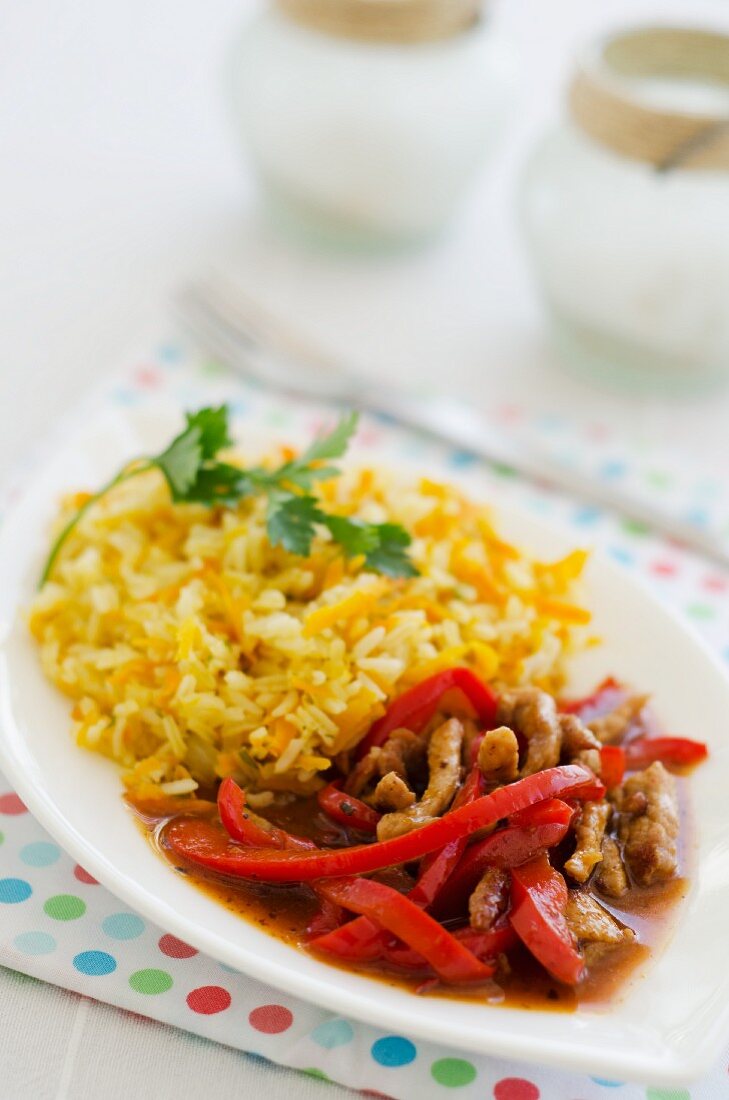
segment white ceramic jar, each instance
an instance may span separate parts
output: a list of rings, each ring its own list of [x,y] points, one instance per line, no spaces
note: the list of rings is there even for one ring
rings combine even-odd
[[[482,0],[275,0],[245,30],[234,51],[229,77],[236,127],[270,204],[279,218],[318,237],[356,245],[407,244],[434,236],[446,223],[501,130],[512,95],[515,68],[510,46],[495,36],[480,9]]]
[[[527,164],[521,199],[523,219],[534,265],[564,360],[576,369],[642,389],[685,391],[729,375],[729,37],[705,31],[671,28],[645,28],[621,33],[597,43],[582,58],[569,94],[569,117],[542,141]]]

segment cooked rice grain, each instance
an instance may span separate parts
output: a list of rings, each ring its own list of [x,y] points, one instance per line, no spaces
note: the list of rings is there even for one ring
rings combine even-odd
[[[84,516],[31,610],[30,622],[47,676],[75,701],[73,719],[78,743],[113,758],[126,769],[126,784],[141,792],[189,793],[229,774],[253,790],[315,790],[332,757],[353,747],[394,696],[423,677],[455,663],[469,664],[483,677],[501,684],[533,683],[553,692],[561,686],[564,656],[575,645],[589,616],[570,599],[586,556],[579,550],[557,563],[534,563],[497,536],[486,512],[452,487],[428,481],[404,482],[378,470],[353,470],[321,488],[327,507],[348,515],[403,524],[414,536],[412,554],[421,574],[410,580],[393,580],[363,571],[361,560],[345,561],[326,533],[317,538],[306,561],[268,544],[264,500],[245,501],[231,509],[171,504],[162,478],[153,471],[123,484]]]

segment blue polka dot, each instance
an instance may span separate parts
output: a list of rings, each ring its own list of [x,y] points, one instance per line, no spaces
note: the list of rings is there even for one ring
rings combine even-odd
[[[226,964],[220,963],[220,968],[228,973],[234,974],[238,974],[241,972],[236,969]]]
[[[699,508],[693,508],[687,512],[685,517],[687,522],[692,525],[701,528],[707,527],[710,521],[709,513],[705,509]]]
[[[622,1087],[623,1082],[610,1080],[597,1077],[592,1077],[591,1080],[597,1084],[603,1087],[608,1088],[613,1088]]]
[[[138,937],[145,929],[145,922],[135,914],[129,913],[116,913],[105,918],[102,923],[102,929],[109,937],[120,940],[126,940]]]
[[[159,347],[157,352],[159,359],[166,363],[178,363],[182,357],[182,353],[180,348],[173,344],[162,344]]]
[[[374,1060],[383,1067],[394,1068],[410,1064],[416,1057],[416,1048],[413,1043],[403,1037],[395,1036],[388,1036],[377,1040],[372,1046],[371,1053]]]
[[[542,431],[549,432],[557,432],[562,430],[565,425],[565,418],[559,414],[549,413],[540,417],[537,421],[537,425]]]
[[[609,554],[614,560],[623,565],[630,565],[634,564],[634,556],[627,550],[621,547],[614,546],[609,548]]]
[[[118,404],[128,406],[136,404],[140,396],[131,390],[121,388],[114,391],[111,398]]]
[[[602,513],[600,509],[594,506],[585,506],[576,510],[573,515],[574,521],[581,526],[592,526],[600,520]]]
[[[54,863],[60,858],[61,852],[57,845],[46,842],[34,842],[23,847],[20,852],[20,858],[27,865],[38,868],[49,866]]]
[[[24,880],[16,878],[5,878],[0,880],[0,903],[11,904],[23,902],[31,896],[32,892],[32,888],[28,882]]]
[[[111,973],[117,968],[117,963],[114,957],[104,951],[92,951],[79,952],[73,959],[73,966],[81,973],[91,976],[103,976]]]
[[[617,480],[625,475],[627,468],[624,462],[617,460],[612,460],[604,463],[598,471],[600,477],[606,480]]]
[[[350,1023],[343,1019],[326,1020],[312,1032],[311,1037],[316,1044],[328,1050],[344,1045],[352,1041],[354,1037],[354,1031]]]
[[[270,1059],[258,1053],[252,1052],[246,1052],[245,1057],[255,1063],[263,1065],[267,1065],[272,1064]]]
[[[464,468],[472,465],[478,461],[477,456],[473,452],[461,450],[455,450],[451,452],[449,457],[451,465],[456,468]]]
[[[56,949],[57,945],[56,941],[53,936],[47,933],[38,931],[24,932],[15,937],[14,943],[17,948],[24,953],[30,955],[42,955],[51,953]]]

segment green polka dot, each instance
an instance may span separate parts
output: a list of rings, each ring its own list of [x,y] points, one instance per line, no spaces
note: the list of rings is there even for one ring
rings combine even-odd
[[[140,993],[150,995],[160,994],[169,990],[173,984],[172,976],[167,972],[160,969],[150,968],[136,971],[130,975],[129,982],[131,988]]]
[[[647,1100],[691,1100],[690,1093],[687,1089],[674,1089],[652,1088],[646,1089],[646,1096]]]
[[[219,375],[224,372],[225,369],[221,363],[215,360],[208,360],[200,365],[200,373],[205,376],[211,377]]]
[[[642,536],[647,535],[650,531],[650,526],[642,521],[631,518],[625,518],[620,525],[626,533],[638,536]]]
[[[0,830],[0,845],[3,843],[5,838],[3,833]]]
[[[491,462],[491,468],[496,475],[505,478],[511,478],[516,476],[517,472],[515,468],[506,464],[495,462]]]
[[[65,921],[74,920],[83,916],[86,911],[86,904],[80,897],[68,894],[59,894],[48,898],[44,905],[44,912],[54,920]]]
[[[437,1083],[446,1087],[456,1088],[468,1085],[476,1078],[477,1072],[473,1064],[465,1060],[453,1058],[445,1058],[435,1061],[431,1067],[431,1075]]]
[[[323,1070],[316,1068],[307,1068],[300,1071],[310,1077],[330,1083],[331,1079]]]
[[[708,604],[700,603],[696,603],[688,606],[686,610],[688,615],[695,619],[706,621],[714,618],[716,613],[715,608]]]
[[[670,487],[673,483],[673,478],[667,473],[663,471],[649,471],[646,477],[647,482],[654,487],[661,489]]]

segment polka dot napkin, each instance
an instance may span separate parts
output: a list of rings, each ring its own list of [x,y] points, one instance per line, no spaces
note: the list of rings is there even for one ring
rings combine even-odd
[[[659,1089],[570,1074],[461,1053],[337,1017],[233,971],[128,910],[69,857],[41,829],[0,774],[0,964],[140,1014],[144,1014],[247,1052],[378,1096],[409,1100],[452,1095],[469,1100],[709,1100],[729,1092],[725,1058],[706,1079],[690,1089]],[[684,612],[729,661],[729,575],[652,536],[649,531],[521,480],[508,468],[483,465],[478,472],[494,490],[539,513],[552,515],[602,546],[626,568],[638,571],[662,598]],[[101,392],[97,401],[137,408],[163,397],[185,408],[228,400],[238,420],[277,431],[309,431],[320,423],[324,410],[279,398],[250,387],[178,342],[167,342],[135,362]],[[643,477],[606,428],[585,431],[562,420],[526,421],[523,411],[512,406],[492,414],[553,439],[561,437],[563,448],[597,468],[596,445],[612,456],[606,476]],[[375,418],[364,421],[358,439],[383,457],[392,455],[437,462],[445,471],[475,464],[472,455],[446,450]],[[693,506],[691,485],[676,485],[677,508],[706,510],[707,486],[697,483]],[[663,493],[671,492],[672,474],[651,468],[650,476]],[[9,494],[16,495],[33,470],[25,469]]]

